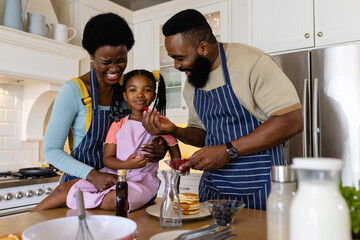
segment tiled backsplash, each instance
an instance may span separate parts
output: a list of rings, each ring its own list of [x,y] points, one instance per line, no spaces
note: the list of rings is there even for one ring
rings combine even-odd
[[[22,114],[23,100],[22,98],[23,92],[23,86],[15,84],[0,84],[0,171],[15,171],[23,167],[32,167],[40,165],[39,158],[39,141],[27,141],[25,142],[21,140]]]

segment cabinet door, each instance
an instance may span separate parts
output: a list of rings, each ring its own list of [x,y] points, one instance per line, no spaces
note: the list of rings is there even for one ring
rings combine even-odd
[[[314,45],[313,26],[313,0],[252,0],[252,15],[251,19],[252,23],[252,45],[261,49],[267,52],[274,52],[315,46]]]
[[[354,41],[360,40],[360,16],[359,12],[360,8],[360,0],[314,0],[315,4],[315,42],[317,46],[339,43]]]
[[[154,37],[153,24],[151,20],[146,21],[134,24],[133,29],[134,34],[135,38],[135,43],[133,49],[134,56],[133,58],[134,60],[133,65],[134,69],[143,69],[152,70],[157,68],[154,65],[154,51],[157,51],[157,48],[154,48]]]
[[[164,36],[162,33],[162,25],[173,15],[154,20],[154,46],[160,50],[154,53],[154,60],[159,63],[160,71],[165,80],[167,96],[166,95],[167,103],[167,117],[172,121],[176,123],[182,123],[187,122],[188,115],[188,111],[185,100],[183,98],[182,93],[184,84],[186,80],[186,75],[173,67],[174,61],[168,55],[164,45]],[[227,2],[222,2],[206,6],[197,8],[197,10],[204,14],[213,30],[214,34],[219,41],[227,41],[229,38],[229,27],[227,9]]]

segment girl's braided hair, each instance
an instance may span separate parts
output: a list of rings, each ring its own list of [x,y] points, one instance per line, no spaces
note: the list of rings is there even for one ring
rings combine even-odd
[[[111,115],[114,121],[118,122],[122,118],[131,112],[124,106],[125,102],[122,94],[125,90],[128,80],[135,76],[140,75],[144,76],[151,80],[154,85],[154,89],[156,94],[156,85],[157,85],[157,92],[156,97],[154,101],[153,109],[151,110],[157,109],[162,115],[166,116],[166,92],[164,79],[161,73],[158,81],[155,77],[154,74],[149,71],[142,69],[137,69],[129,72],[125,74],[122,85],[118,84],[113,84],[113,96],[111,106]],[[120,94],[115,94],[115,92],[120,92]],[[158,82],[159,85],[155,84]]]

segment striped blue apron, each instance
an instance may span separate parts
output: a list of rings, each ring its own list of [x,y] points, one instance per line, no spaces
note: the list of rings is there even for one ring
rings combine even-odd
[[[271,165],[286,165],[282,144],[277,146],[251,155],[239,157],[228,162],[224,167],[210,171],[204,171],[200,181],[199,190],[199,197],[201,202],[211,199],[235,199],[243,201],[248,208],[261,209],[266,209],[266,201],[267,197],[270,192],[271,182]],[[232,89],[226,62],[226,58],[224,49],[221,43],[218,44],[219,49],[222,71],[226,84],[210,91],[195,89],[194,102],[194,106],[207,131],[205,145],[211,146],[224,144],[249,134],[255,130],[261,123],[250,113],[240,103]]]
[[[106,136],[112,122],[110,118],[110,111],[100,110],[98,106],[97,85],[97,80],[95,70],[95,68],[92,68],[90,75],[91,100],[92,106],[92,114],[91,123],[86,135],[77,147],[71,152],[71,156],[80,161],[88,165],[93,167],[98,170],[104,167],[103,160],[103,145],[105,141]],[[65,172],[61,178],[60,183],[66,182],[76,178],[75,176],[72,176],[66,173]]]

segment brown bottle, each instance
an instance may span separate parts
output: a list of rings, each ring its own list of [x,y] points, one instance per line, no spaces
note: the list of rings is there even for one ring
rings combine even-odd
[[[115,190],[116,190],[116,201],[115,212],[116,216],[127,217],[128,207],[128,185],[126,179],[126,170],[118,170],[118,182],[117,182]]]

